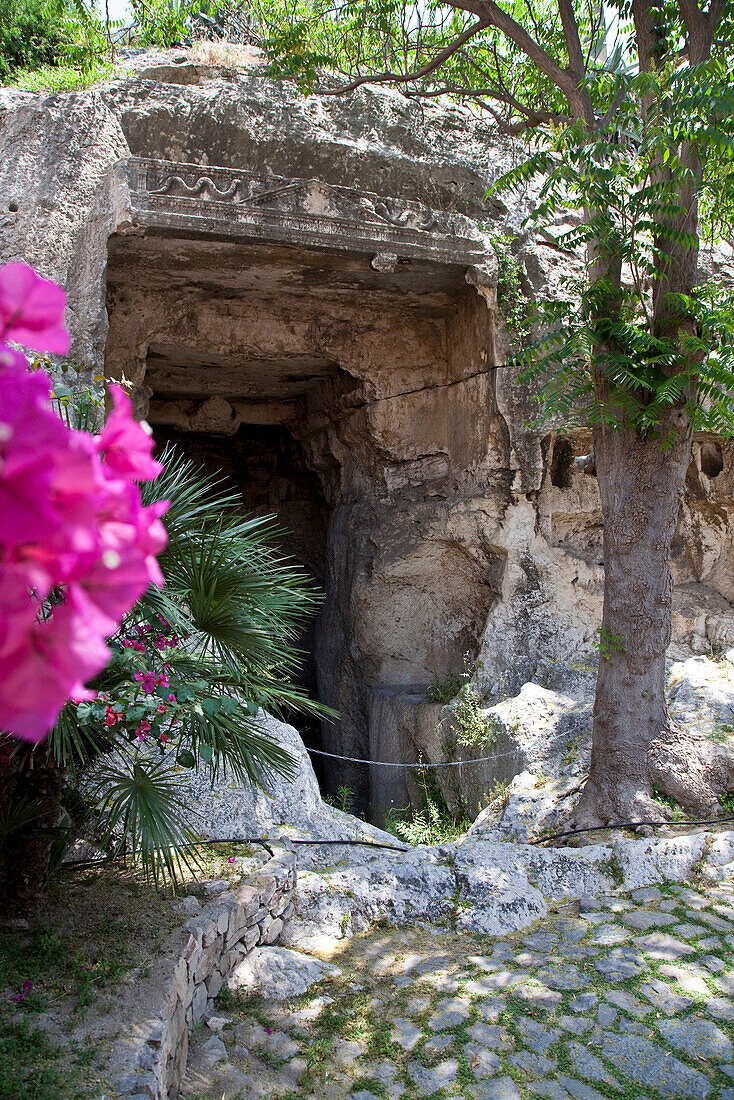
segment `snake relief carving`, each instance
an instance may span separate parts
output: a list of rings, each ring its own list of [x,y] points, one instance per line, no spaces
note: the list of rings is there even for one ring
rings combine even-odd
[[[230,199],[234,198],[242,182],[237,179],[232,180],[227,187],[220,188],[210,176],[200,176],[194,184],[190,184],[180,175],[169,176],[162,185],[156,188],[149,188],[149,193],[162,195],[170,193],[175,186],[179,187],[186,195],[200,197],[206,192],[219,199]]]

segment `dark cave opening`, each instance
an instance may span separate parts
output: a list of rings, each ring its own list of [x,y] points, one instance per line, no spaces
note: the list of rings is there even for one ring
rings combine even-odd
[[[184,432],[162,425],[154,425],[154,436],[159,449],[169,442],[210,473],[222,475],[242,496],[244,513],[256,516],[274,515],[281,531],[274,544],[283,555],[302,567],[323,592],[327,537],[330,512],[318,476],[308,467],[302,446],[285,427],[278,425],[247,425],[240,426],[235,436],[223,437],[208,433]],[[318,700],[315,636],[318,614],[307,621],[301,634],[294,643],[302,658],[295,682],[314,700]],[[283,713],[283,719],[296,726],[308,748],[322,748],[321,723],[316,717],[295,712]],[[323,757],[314,756],[313,762],[320,785],[324,789]]]

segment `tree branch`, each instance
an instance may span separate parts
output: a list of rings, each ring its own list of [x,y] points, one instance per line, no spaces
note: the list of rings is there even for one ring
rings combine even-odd
[[[654,27],[651,0],[632,0],[632,10],[638,53],[639,68],[641,72],[651,72],[654,67],[659,48],[659,43]]]
[[[584,67],[583,56],[577,24],[574,14],[571,0],[558,0],[558,6],[569,58],[569,72],[575,79],[577,84],[584,78]]]
[[[480,17],[476,22],[467,28],[448,45],[438,52],[433,59],[417,69],[407,73],[386,72],[358,77],[347,84],[333,90],[325,89],[320,89],[318,94],[327,95],[340,95],[351,92],[367,83],[411,83],[431,74],[459,50],[480,31],[486,29],[490,24]]]
[[[694,65],[699,64],[709,58],[712,38],[714,29],[711,20],[712,9],[705,13],[701,11],[696,0],[679,0],[679,6],[682,18],[686,28],[686,35],[688,42],[690,63]]]
[[[575,96],[576,90],[570,74],[548,55],[523,27],[519,24],[493,0],[448,0],[451,7],[470,12],[498,29],[517,45],[536,66],[543,73],[564,92],[569,99]]]

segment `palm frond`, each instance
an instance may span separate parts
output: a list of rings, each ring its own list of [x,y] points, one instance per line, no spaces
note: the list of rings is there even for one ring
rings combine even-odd
[[[194,833],[189,823],[191,810],[185,807],[180,791],[181,786],[168,760],[132,753],[126,756],[121,753],[103,763],[95,772],[92,794],[96,802],[100,819],[100,841],[104,847],[123,837],[129,844],[132,858],[139,859],[146,874],[151,874],[156,884],[168,877],[176,881],[181,864],[192,866],[191,857],[186,855],[186,847],[194,841]]]

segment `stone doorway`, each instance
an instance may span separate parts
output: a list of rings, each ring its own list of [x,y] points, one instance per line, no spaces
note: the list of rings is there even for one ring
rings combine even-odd
[[[253,511],[274,511],[289,531],[293,553],[324,586],[324,607],[308,642],[312,656],[309,688],[340,713],[340,722],[323,725],[323,745],[331,751],[357,757],[412,759],[413,746],[385,738],[384,698],[423,692],[433,676],[461,669],[466,651],[475,656],[490,609],[499,598],[507,554],[485,537],[497,505],[496,487],[510,476],[508,432],[495,400],[496,324],[491,270],[470,265],[465,243],[449,240],[430,212],[384,210],[396,226],[420,218],[425,229],[387,229],[406,251],[382,252],[349,238],[347,222],[334,218],[329,239],[294,244],[295,229],[281,229],[287,243],[228,233],[169,225],[185,200],[168,198],[165,217],[145,211],[145,218],[165,222],[111,237],[108,244],[106,373],[131,379],[138,413],[149,420],[158,439],[178,439],[186,451],[234,476]],[[379,818],[385,802],[377,772],[361,765],[326,764],[326,789],[345,783],[355,792],[355,805]],[[323,211],[335,199],[316,184],[300,184],[276,193],[301,194]],[[354,233],[378,232],[371,224],[355,223]],[[171,180],[190,189],[184,170]]]

